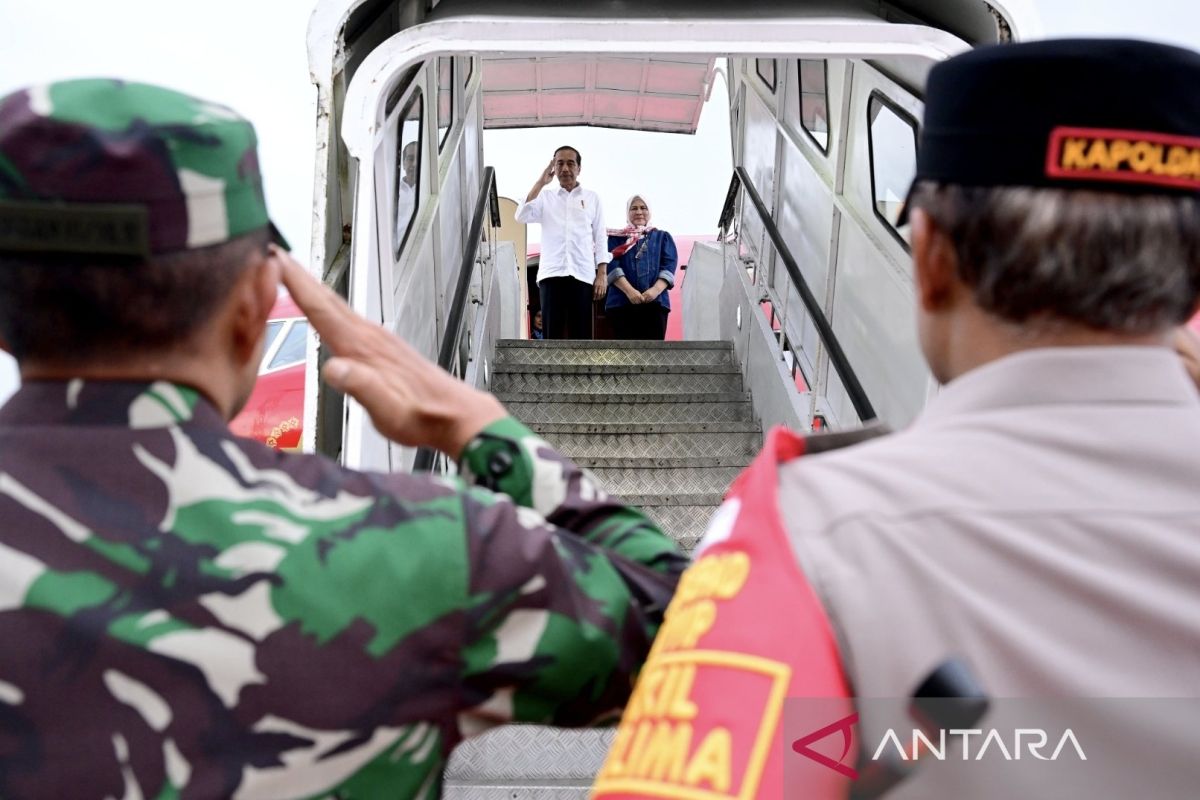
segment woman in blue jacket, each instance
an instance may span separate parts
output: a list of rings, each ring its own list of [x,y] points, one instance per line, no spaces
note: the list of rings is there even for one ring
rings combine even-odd
[[[609,286],[605,306],[606,311],[618,339],[664,340],[670,306],[668,290],[673,285],[677,259],[676,246],[670,234],[649,225],[650,210],[642,195],[634,195],[626,204],[628,225],[623,229],[610,229],[608,245],[612,255],[607,272]]]

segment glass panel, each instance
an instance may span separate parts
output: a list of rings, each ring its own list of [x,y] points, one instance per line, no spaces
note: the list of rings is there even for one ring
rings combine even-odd
[[[438,127],[439,151],[445,142],[453,121],[454,63],[454,57],[438,57]]]
[[[287,322],[287,320],[272,320],[267,322],[264,348],[264,352],[268,351],[271,347],[282,328]]]
[[[776,63],[774,59],[755,59],[756,71],[758,75],[769,88],[774,92],[776,87]]]
[[[409,102],[401,114],[398,140],[397,163],[397,181],[395,239],[395,254],[399,256],[419,204],[421,161],[421,120],[423,104],[419,92]]]
[[[827,62],[823,60],[799,60],[800,88],[800,120],[802,127],[822,152],[828,152],[829,132],[827,102]]]
[[[272,370],[301,363],[305,360],[306,350],[306,338],[308,330],[308,322],[304,320],[297,320],[289,330],[279,350],[271,360],[268,369]]]
[[[872,178],[872,195],[876,214],[905,241],[908,242],[908,225],[899,230],[896,224],[915,173],[917,146],[916,123],[911,117],[893,106],[879,95],[872,95],[868,105],[870,150]]]
[[[263,354],[264,361],[272,346],[280,332],[287,322],[287,320],[272,320],[267,323],[264,341]],[[265,364],[260,366],[260,370],[265,368]]]

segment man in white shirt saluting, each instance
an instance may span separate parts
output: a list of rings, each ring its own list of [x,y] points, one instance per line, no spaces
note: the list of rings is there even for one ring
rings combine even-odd
[[[582,158],[576,148],[565,146],[557,149],[547,168],[543,171],[516,212],[516,220],[524,224],[539,223],[543,226],[538,280],[545,339],[590,339],[592,335],[592,301],[604,298],[607,291],[607,240],[600,200],[596,193],[582,187],[578,181]],[[558,178],[558,190],[544,190],[553,178]]]

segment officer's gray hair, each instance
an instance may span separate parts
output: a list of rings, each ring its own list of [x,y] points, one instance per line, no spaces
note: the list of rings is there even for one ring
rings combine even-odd
[[[968,187],[920,181],[909,203],[923,210],[953,241],[959,260],[960,278],[973,289],[976,302],[985,310],[1005,320],[1035,327],[1056,327],[1067,321],[1099,330],[1131,334],[1155,333],[1185,321],[1194,313],[1200,293],[1200,203],[1188,197],[1021,187]]]

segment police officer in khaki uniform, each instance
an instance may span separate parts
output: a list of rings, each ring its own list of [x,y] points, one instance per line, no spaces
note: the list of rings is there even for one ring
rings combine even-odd
[[[849,684],[859,697],[903,696],[945,656],[964,657],[992,697],[1200,698],[1200,398],[1170,346],[1172,330],[1195,313],[1200,287],[1200,55],[1182,49],[1130,41],[1063,41],[981,49],[939,66],[930,76],[917,177],[908,202],[920,341],[928,363],[944,388],[910,429],[868,444],[792,462],[780,470],[781,513],[795,553],[833,626]],[[1157,704],[1091,700],[1066,712],[1092,762],[1054,786],[1076,797],[1181,796],[1174,781],[1196,752],[1194,738],[1156,722]],[[929,768],[895,796],[1041,797],[1031,768],[999,786],[960,763],[957,770]],[[989,723],[1021,725],[1018,712],[997,701]]]
[[[755,786],[755,797],[815,796],[822,779],[917,768],[888,798],[1196,797],[1196,730],[1200,729],[1200,395],[1171,346],[1173,331],[1195,313],[1200,292],[1200,54],[1145,42],[1080,40],[984,47],[936,66],[929,76],[916,179],[907,204],[920,343],[942,390],[908,430],[838,449],[779,430],[735,485],[680,585],[598,788],[602,798],[645,797],[647,784],[675,779],[635,751],[672,720],[647,679],[688,664],[687,724],[697,742],[716,729],[729,744],[718,782],[725,787]],[[904,719],[905,698],[946,659],[961,659],[993,701],[976,734],[951,737],[952,754],[911,761],[913,721]],[[804,704],[769,694],[753,671],[786,684],[788,697],[853,697],[854,713],[787,727]],[[738,761],[768,734],[776,738],[759,760]],[[680,784],[707,777],[685,758]],[[900,712],[899,750],[885,735]],[[853,730],[854,747],[843,746],[841,732]]]

